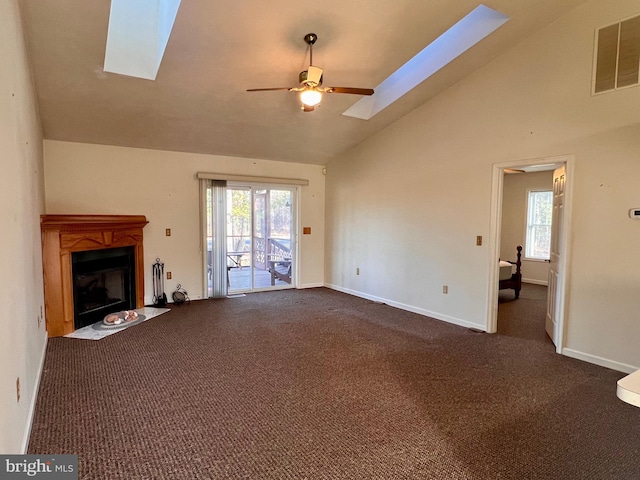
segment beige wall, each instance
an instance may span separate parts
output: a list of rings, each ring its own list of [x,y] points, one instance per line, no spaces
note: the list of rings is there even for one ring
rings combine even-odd
[[[529,190],[551,190],[553,185],[553,171],[544,172],[509,174],[504,176],[500,250],[500,258],[504,260],[516,261],[516,245],[523,245],[522,261],[523,282],[546,285],[548,281],[548,263],[544,261],[530,260],[525,260],[525,244],[527,213],[527,199]]]
[[[6,454],[23,453],[25,449],[46,345],[46,334],[41,310],[44,304],[43,295],[39,217],[44,211],[43,169],[42,160],[42,139],[22,33],[17,0],[0,1],[0,163],[2,170],[0,177],[0,260],[0,393],[0,452]],[[17,402],[16,381],[20,379],[20,400]]]
[[[573,213],[571,220],[565,343],[563,353],[624,371],[640,368],[640,294],[640,256],[633,254],[640,243],[640,222],[628,219],[628,209],[640,205],[640,87],[594,96],[590,92],[595,28],[640,13],[640,0],[611,2],[590,1],[557,21],[327,166],[327,232],[326,283],[336,288],[383,301],[452,322],[484,329],[488,321],[492,240],[475,247],[476,236],[490,234],[492,164],[567,154],[575,155]],[[449,295],[442,294],[442,285],[449,285]]]
[[[46,201],[47,214],[145,214],[149,223],[144,229],[145,273],[145,303],[151,304],[153,294],[151,266],[158,257],[165,263],[165,272],[172,271],[172,280],[165,280],[165,292],[169,297],[179,282],[192,299],[202,298],[202,256],[200,248],[199,185],[196,172],[207,172],[308,179],[309,186],[300,187],[300,232],[303,226],[311,227],[311,235],[299,235],[299,284],[301,288],[323,285],[324,275],[324,177],[321,166],[239,158],[95,145],[45,140],[44,145]],[[165,228],[171,228],[171,237],[165,236]]]

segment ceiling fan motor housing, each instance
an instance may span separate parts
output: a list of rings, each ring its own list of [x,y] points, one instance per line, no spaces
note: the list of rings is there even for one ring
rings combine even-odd
[[[299,83],[306,85],[318,86],[322,85],[323,74],[323,70],[321,68],[313,66],[309,66],[308,70],[300,72],[299,77]]]

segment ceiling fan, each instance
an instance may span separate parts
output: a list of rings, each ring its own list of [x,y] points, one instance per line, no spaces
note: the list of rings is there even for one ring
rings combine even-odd
[[[307,70],[300,72],[299,77],[300,86],[296,87],[284,87],[268,88],[248,89],[249,92],[258,91],[274,91],[283,90],[299,92],[303,111],[310,112],[314,110],[315,106],[319,105],[322,99],[322,93],[343,93],[359,95],[373,95],[374,89],[364,88],[338,87],[322,87],[323,73],[322,69],[313,65],[313,46],[317,40],[317,34],[310,33],[304,36],[304,41],[309,45],[310,57],[309,66]]]

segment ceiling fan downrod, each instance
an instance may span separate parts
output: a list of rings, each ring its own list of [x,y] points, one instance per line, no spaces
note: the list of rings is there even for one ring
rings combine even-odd
[[[313,66],[313,46],[319,37],[315,34],[313,33],[309,33],[305,35],[304,40],[309,46],[310,48],[310,59],[309,64]]]

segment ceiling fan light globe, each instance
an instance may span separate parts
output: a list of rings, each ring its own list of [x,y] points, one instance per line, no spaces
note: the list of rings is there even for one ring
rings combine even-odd
[[[316,90],[306,90],[300,93],[300,99],[303,104],[310,107],[318,105],[322,99],[322,95],[320,91]]]

